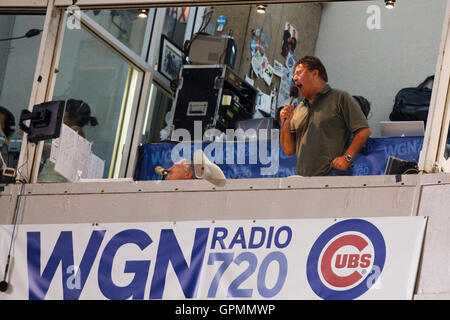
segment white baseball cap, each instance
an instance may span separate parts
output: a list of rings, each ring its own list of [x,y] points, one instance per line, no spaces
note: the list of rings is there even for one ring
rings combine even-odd
[[[201,149],[197,149],[194,153],[193,157],[194,173],[197,179],[204,179],[214,184],[219,185],[224,185],[226,178],[222,170],[215,164],[211,162]]]

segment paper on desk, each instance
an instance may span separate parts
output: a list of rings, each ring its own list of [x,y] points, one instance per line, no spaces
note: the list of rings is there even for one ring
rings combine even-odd
[[[52,147],[49,160],[55,163],[55,170],[67,179],[72,182],[76,181],[79,178],[103,178],[104,161],[91,153],[92,144],[81,136],[74,130],[63,123],[61,130],[60,137],[52,140]],[[80,171],[82,176],[78,176]]]
[[[95,154],[91,153],[89,169],[89,173],[88,178],[90,179],[103,178],[104,167],[105,165],[105,161],[97,156]]]

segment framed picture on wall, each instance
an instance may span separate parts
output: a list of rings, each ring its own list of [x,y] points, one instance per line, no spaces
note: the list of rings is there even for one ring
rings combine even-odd
[[[162,35],[161,37],[158,70],[161,74],[171,81],[175,79],[178,75],[182,64],[183,57],[182,50],[177,46],[166,36]]]

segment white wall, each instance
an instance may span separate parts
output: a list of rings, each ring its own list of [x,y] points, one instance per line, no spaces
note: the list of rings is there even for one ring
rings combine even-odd
[[[394,101],[395,95],[401,88],[419,85],[427,76],[434,74],[439,48],[444,15],[447,1],[443,0],[398,0],[393,10],[389,10],[384,7],[384,1],[375,1],[325,4],[322,13],[321,23],[315,53],[323,62],[327,69],[331,86],[345,90],[354,95],[361,95],[367,98],[372,104],[372,115],[369,121],[373,131],[373,136],[379,136],[379,121],[388,120]],[[377,5],[380,9],[381,29],[369,30],[367,26],[367,21],[370,16],[366,11],[370,5]]]

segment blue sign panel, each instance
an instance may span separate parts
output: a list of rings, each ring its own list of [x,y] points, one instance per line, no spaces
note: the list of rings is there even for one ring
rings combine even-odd
[[[222,169],[227,179],[288,177],[296,174],[296,156],[286,156],[280,146],[277,153],[273,150],[270,143],[259,144],[258,142],[228,142],[215,145],[209,142],[201,144],[201,148],[205,151],[210,150],[205,154],[211,154],[214,159],[210,159]],[[386,138],[369,138],[363,149],[354,159],[354,175],[358,176],[371,175],[383,175],[390,155],[406,161],[418,162],[423,142],[423,137],[388,137]],[[156,166],[168,168],[173,165],[173,154],[174,148],[178,143],[167,143],[147,144],[139,147],[139,160],[135,175],[136,180],[158,180],[162,177],[154,172]],[[194,148],[194,143],[191,147],[191,154],[184,156],[191,160]],[[183,157],[179,152],[174,152],[177,158]]]

